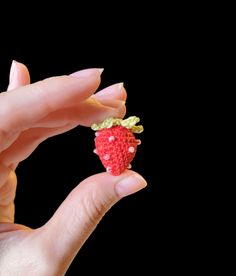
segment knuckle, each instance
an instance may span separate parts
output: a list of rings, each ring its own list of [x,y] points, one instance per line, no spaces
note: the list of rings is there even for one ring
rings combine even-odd
[[[95,190],[91,191],[91,192],[87,197],[83,199],[82,203],[82,207],[84,211],[83,220],[88,227],[92,226],[96,226],[111,206],[113,202],[113,198],[103,195],[99,194],[99,192]]]

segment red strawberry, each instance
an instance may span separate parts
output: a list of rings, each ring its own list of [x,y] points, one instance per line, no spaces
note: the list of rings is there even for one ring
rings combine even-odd
[[[94,151],[99,157],[106,170],[113,175],[119,175],[126,169],[131,167],[130,163],[133,159],[136,153],[137,147],[141,142],[135,138],[133,132],[139,133],[143,130],[142,126],[134,126],[140,119],[136,117],[130,117],[129,119],[123,120],[115,118],[110,118],[106,119],[103,123],[96,125],[95,123],[92,127],[92,129],[97,130],[96,135],[95,141],[95,145],[96,149]]]

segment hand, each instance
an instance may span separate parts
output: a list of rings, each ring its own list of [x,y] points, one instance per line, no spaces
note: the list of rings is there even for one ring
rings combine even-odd
[[[62,76],[50,78],[30,85],[30,78],[28,70],[24,65],[14,61],[11,68],[9,90],[0,94],[0,275],[63,275],[81,247],[108,209],[120,199],[145,187],[146,183],[142,177],[133,171],[126,171],[122,175],[115,177],[107,173],[102,173],[94,175],[83,181],[71,192],[52,217],[44,226],[34,230],[18,224],[14,224],[14,202],[17,180],[14,170],[20,162],[27,158],[41,142],[52,136],[63,133],[79,125],[88,126],[95,122],[99,122],[109,116],[123,117],[125,113],[126,92],[122,84],[116,84],[94,94],[100,83],[101,69],[90,69],[77,72],[69,76]]]

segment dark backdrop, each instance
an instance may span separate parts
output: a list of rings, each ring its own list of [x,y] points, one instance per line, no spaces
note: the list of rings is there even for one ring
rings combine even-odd
[[[146,275],[153,275],[150,271],[157,275],[162,271],[183,271],[190,260],[192,240],[189,236],[190,225],[186,226],[190,215],[186,213],[186,205],[183,201],[183,182],[186,177],[186,168],[180,164],[183,157],[181,141],[188,139],[181,135],[184,91],[188,85],[186,79],[189,75],[185,47],[179,27],[167,12],[165,16],[150,16],[143,11],[147,17],[143,18],[143,13],[117,14],[107,16],[102,24],[98,16],[91,24],[89,16],[86,21],[74,16],[69,21],[59,16],[52,19],[48,25],[43,22],[44,17],[37,17],[38,23],[31,32],[27,27],[35,22],[32,18],[27,18],[26,23],[13,28],[14,37],[2,39],[0,47],[0,91],[6,90],[8,74],[12,59],[25,63],[30,70],[32,82],[54,75],[68,74],[80,69],[92,67],[105,67],[100,88],[123,81],[128,93],[127,115],[138,115],[146,131],[140,135],[142,142],[132,167],[147,179],[148,188],[119,202],[104,218],[77,256],[67,275],[89,275],[96,269],[97,275],[112,275],[114,269],[117,273],[129,272],[133,274],[144,270]],[[82,180],[92,174],[102,171],[102,166],[92,152],[94,133],[89,129],[79,127],[67,133],[50,139],[41,144],[30,157],[17,167],[18,185],[16,203],[16,221],[34,228],[42,225],[48,220],[68,193]]]

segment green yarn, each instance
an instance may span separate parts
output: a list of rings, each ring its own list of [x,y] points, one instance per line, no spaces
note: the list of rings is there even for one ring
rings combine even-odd
[[[136,122],[137,124],[140,120],[139,118],[135,116],[132,116],[128,118],[124,120],[123,120],[119,118],[110,117],[106,119],[101,123],[97,124],[93,124],[91,127],[95,132],[104,128],[110,128],[113,126],[120,126],[118,125],[125,127],[129,129],[134,133],[141,133],[143,130],[143,126],[141,125],[136,126]]]

